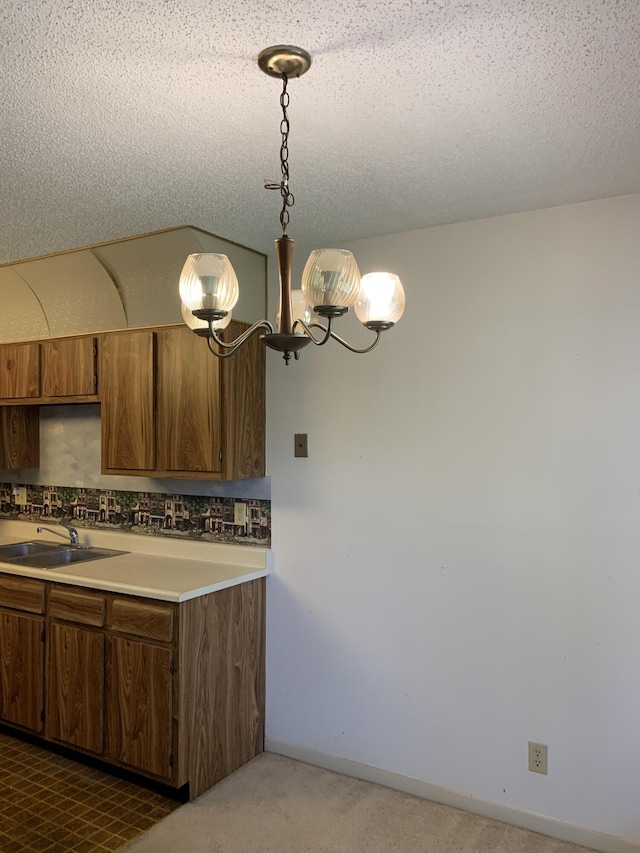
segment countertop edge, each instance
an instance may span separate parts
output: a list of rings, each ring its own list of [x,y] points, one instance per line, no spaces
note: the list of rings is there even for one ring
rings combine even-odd
[[[59,571],[32,569],[25,567],[17,567],[7,563],[0,563],[0,574],[8,575],[92,589],[177,603],[199,597],[234,586],[269,576],[269,571],[264,569],[233,576],[195,588],[179,592],[148,586],[138,586],[134,584],[75,575],[69,575]]]

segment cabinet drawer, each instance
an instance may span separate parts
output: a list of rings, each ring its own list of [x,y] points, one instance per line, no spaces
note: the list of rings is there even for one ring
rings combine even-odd
[[[44,613],[45,606],[45,591],[44,582],[38,580],[7,575],[0,575],[0,606],[40,614]]]
[[[94,593],[54,587],[51,591],[49,597],[49,613],[51,617],[76,623],[99,627],[104,625],[105,619],[105,596]]]
[[[150,604],[122,599],[115,599],[112,604],[111,611],[111,626],[113,630],[133,635],[167,642],[171,641],[173,634],[173,609],[172,605]]]

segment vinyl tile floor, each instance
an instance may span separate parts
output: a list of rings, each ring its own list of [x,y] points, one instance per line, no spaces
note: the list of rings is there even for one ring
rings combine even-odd
[[[5,853],[104,853],[115,850],[142,833],[179,806],[177,802],[152,791],[0,732],[0,852]]]

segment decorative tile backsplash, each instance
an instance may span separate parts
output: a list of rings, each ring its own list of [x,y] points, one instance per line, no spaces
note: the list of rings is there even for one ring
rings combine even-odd
[[[72,519],[74,526],[105,529],[112,528],[136,533],[269,547],[271,532],[271,504],[269,500],[247,499],[181,494],[164,494],[156,492],[44,485],[0,483],[0,517],[33,521],[54,520],[65,517]]]

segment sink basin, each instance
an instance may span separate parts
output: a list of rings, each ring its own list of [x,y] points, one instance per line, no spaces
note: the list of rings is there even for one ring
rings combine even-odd
[[[57,543],[43,540],[41,541],[29,541],[16,543],[0,546],[0,561],[12,560],[13,558],[56,551],[66,547]]]
[[[25,551],[17,551],[10,557],[4,554],[4,549],[0,547],[0,559],[13,564],[32,568],[53,569],[73,564],[86,562],[129,553],[128,551],[89,547],[72,547],[50,543],[19,543],[13,546],[4,546],[8,548],[30,545],[34,547]],[[45,546],[43,549],[36,546]]]

